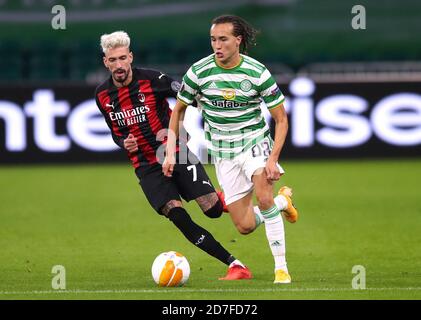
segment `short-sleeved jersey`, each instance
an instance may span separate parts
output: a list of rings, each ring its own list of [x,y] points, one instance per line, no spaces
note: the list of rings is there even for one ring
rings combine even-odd
[[[99,86],[97,88],[95,93],[96,103],[112,133],[112,136],[116,144],[123,148],[124,146],[124,141],[130,133],[136,137],[138,145],[138,152],[127,153],[134,167],[137,168],[141,166],[153,164],[157,162],[156,153],[159,147],[166,142],[166,138],[163,140],[157,137],[158,132],[162,129],[168,128],[171,110],[166,99],[170,97],[176,97],[180,84],[168,76],[158,71],[147,69],[133,68],[133,78],[130,84],[126,86],[120,87],[115,86],[111,77]]]
[[[266,137],[270,135],[270,130],[262,114],[261,105],[264,102],[269,110],[281,105],[285,98],[267,68],[256,60],[242,54],[240,65],[230,69],[225,69],[217,65],[213,54],[192,65],[184,76],[182,84],[177,96],[179,100],[190,106],[196,98],[204,120],[204,127],[208,150],[211,155],[221,158],[232,158],[248,149]]]

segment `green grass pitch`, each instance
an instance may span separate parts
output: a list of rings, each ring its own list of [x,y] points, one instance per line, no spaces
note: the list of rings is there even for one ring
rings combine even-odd
[[[288,285],[273,285],[273,263],[263,226],[248,236],[239,235],[227,214],[216,220],[206,218],[195,203],[186,204],[186,208],[195,221],[207,228],[227,249],[249,266],[255,278],[248,281],[224,282],[216,280],[226,272],[226,266],[202,252],[187,241],[170,222],[154,213],[148,204],[129,165],[39,166],[0,166],[0,299],[280,299],[421,299],[421,189],[420,184],[421,160],[316,161],[287,161],[283,164],[286,174],[275,187],[285,184],[294,187],[294,198],[301,215],[295,226],[285,221],[288,266],[294,282]],[[183,288],[158,288],[151,278],[151,263],[160,252],[178,250],[188,258],[191,268],[190,279]],[[53,290],[51,285],[54,275],[51,271],[54,265],[64,265],[66,272],[66,291]],[[358,290],[352,288],[352,268],[356,265],[364,266],[366,273],[366,289]],[[212,180],[216,183],[213,167],[207,166]]]

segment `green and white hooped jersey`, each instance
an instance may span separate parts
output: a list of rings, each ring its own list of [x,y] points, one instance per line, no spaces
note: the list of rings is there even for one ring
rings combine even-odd
[[[192,65],[184,76],[177,98],[186,104],[191,105],[196,98],[204,120],[204,126],[208,150],[211,155],[220,158],[232,158],[248,149],[271,134],[261,110],[261,104],[264,102],[269,110],[280,105],[285,99],[271,74],[263,64],[245,55],[241,55],[241,61],[239,65],[230,69],[225,69],[218,66],[215,61],[214,53]]]

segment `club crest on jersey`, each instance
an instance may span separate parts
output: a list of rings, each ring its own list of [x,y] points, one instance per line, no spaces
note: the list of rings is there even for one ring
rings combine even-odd
[[[234,100],[236,96],[236,94],[234,89],[226,89],[222,90],[222,95],[225,100]]]
[[[241,81],[240,84],[240,89],[245,92],[247,92],[251,90],[252,86],[252,85],[251,81],[246,79],[246,80]]]
[[[139,101],[142,103],[146,100],[144,99],[146,99],[144,94],[143,93],[139,91],[138,96]]]

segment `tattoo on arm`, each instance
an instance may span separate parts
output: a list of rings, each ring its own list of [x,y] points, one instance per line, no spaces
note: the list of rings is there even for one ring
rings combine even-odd
[[[198,204],[203,212],[204,212],[210,209],[217,203],[218,199],[216,192],[213,192],[206,195],[201,196],[195,199]]]
[[[178,200],[171,200],[165,204],[161,209],[161,212],[166,216],[168,216],[169,211],[174,208],[177,207],[182,207],[182,202]]]

